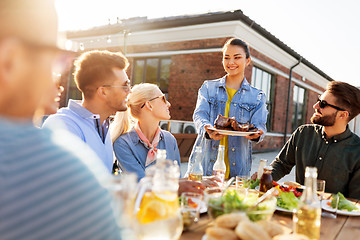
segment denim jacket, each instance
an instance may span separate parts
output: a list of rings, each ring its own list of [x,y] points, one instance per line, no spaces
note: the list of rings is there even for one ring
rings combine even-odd
[[[114,141],[113,145],[114,149],[114,153],[116,158],[119,162],[122,171],[128,172],[132,172],[137,174],[139,180],[145,176],[145,169],[150,166],[155,164],[156,160],[145,168],[145,163],[149,148],[144,145],[143,141],[139,137],[133,127],[129,132],[122,135]],[[157,149],[165,149],[167,158],[178,162],[180,168],[180,155],[179,151],[175,137],[169,132],[161,129],[160,134],[160,140],[158,144]]]
[[[202,163],[204,175],[212,175],[212,169],[217,157],[217,151],[220,140],[206,139],[204,126],[207,124],[213,126],[215,120],[219,114],[225,115],[225,106],[228,98],[225,85],[226,76],[219,79],[204,82],[198,93],[196,108],[193,115],[195,126],[199,134],[196,140],[190,157],[187,175],[189,172],[192,157],[196,146],[201,146],[203,151],[202,158]],[[263,91],[253,87],[244,79],[240,89],[235,94],[231,102],[229,112],[229,117],[235,117],[238,122],[249,122],[255,125],[255,127],[264,131],[264,134],[260,137],[259,142],[263,139],[266,132],[267,111],[266,104],[266,97]],[[228,136],[230,177],[236,176],[240,174],[246,174],[250,172],[252,160],[252,142],[243,137],[239,136]]]

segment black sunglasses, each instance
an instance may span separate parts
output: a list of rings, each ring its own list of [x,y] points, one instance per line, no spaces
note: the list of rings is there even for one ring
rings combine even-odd
[[[165,95],[162,95],[155,97],[149,100],[146,101],[152,101],[158,98],[162,98],[163,101],[166,105],[167,103],[167,101]],[[146,102],[144,103],[143,104],[141,107],[142,108],[145,106]]]
[[[321,101],[319,96],[317,102],[319,103],[319,107],[322,109],[326,107],[327,106],[328,106],[340,111],[347,111],[343,109],[334,105],[330,104],[323,100],[322,99]]]

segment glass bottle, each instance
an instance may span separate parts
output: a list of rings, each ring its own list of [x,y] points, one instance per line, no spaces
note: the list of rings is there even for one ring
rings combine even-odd
[[[145,176],[150,178],[154,177],[156,170],[160,168],[161,170],[163,167],[163,166],[166,162],[166,150],[164,149],[158,149],[156,153],[156,163],[150,166],[145,169]]]
[[[260,180],[262,176],[265,165],[266,167],[267,161],[266,159],[261,159],[259,165],[257,175],[257,179],[258,179]]]
[[[300,202],[297,209],[295,209],[293,214],[294,232],[301,234],[308,236],[310,240],[320,239],[321,210],[320,202],[317,196],[317,168],[313,167],[306,167],[305,176],[305,189],[300,200]]]
[[[260,192],[266,192],[273,187],[273,179],[271,173],[273,168],[271,166],[267,166],[263,168],[263,173],[260,182],[259,188]]]
[[[216,161],[213,167],[213,175],[217,177],[221,180],[222,184],[225,180],[225,178],[226,166],[224,160],[224,153],[225,149],[224,145],[219,145],[218,150],[217,160]]]
[[[166,149],[158,149],[156,155],[156,163],[157,165],[160,164],[164,163],[166,159]]]
[[[202,180],[203,173],[203,169],[201,161],[202,150],[200,146],[198,146],[195,148],[195,152],[192,165],[189,172],[188,180],[196,181],[201,182]]]

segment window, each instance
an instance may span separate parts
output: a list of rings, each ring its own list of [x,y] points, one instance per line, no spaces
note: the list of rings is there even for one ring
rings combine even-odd
[[[293,108],[292,125],[292,129],[294,130],[299,126],[305,123],[305,89],[296,85],[295,84],[293,91]]]
[[[162,92],[167,93],[168,91],[169,76],[170,72],[171,58],[149,58],[147,59],[135,59],[134,61],[133,80],[133,84],[137,84],[145,82],[148,83],[152,83],[158,85]]]
[[[252,74],[251,85],[259,89],[263,90],[266,95],[266,101],[268,112],[267,127],[268,131],[271,131],[272,121],[273,98],[273,80],[274,78],[272,74],[254,66],[252,70]]]

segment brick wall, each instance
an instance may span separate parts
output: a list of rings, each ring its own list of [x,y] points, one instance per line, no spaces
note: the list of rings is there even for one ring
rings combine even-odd
[[[172,119],[185,120],[192,121],[192,115],[196,105],[197,95],[199,89],[205,80],[214,79],[221,77],[225,74],[221,62],[221,53],[203,53],[199,54],[192,54],[176,55],[171,58],[172,62],[170,71],[169,88],[169,100],[172,105],[170,110],[171,112]]]
[[[266,150],[278,150],[282,148],[283,146],[283,137],[265,136],[265,137],[262,142],[258,143],[253,143],[252,148],[253,146],[253,151],[258,152]]]
[[[274,101],[273,120],[272,125],[273,123],[272,130],[275,132],[284,132],[285,121],[286,117],[286,113],[288,93],[288,80],[285,78],[279,75],[278,74],[275,78]],[[287,123],[290,124],[290,122]]]

